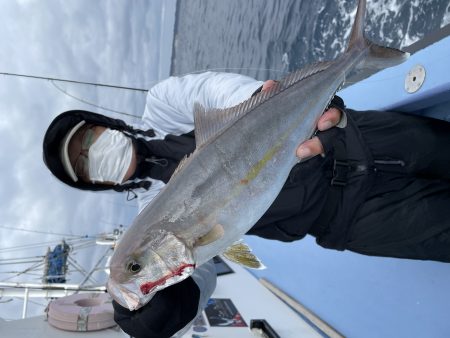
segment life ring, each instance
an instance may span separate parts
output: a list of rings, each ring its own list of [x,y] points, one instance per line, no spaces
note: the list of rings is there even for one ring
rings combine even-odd
[[[60,329],[70,331],[91,331],[100,330],[115,326],[114,318],[114,311],[112,306],[111,297],[106,293],[86,293],[82,294],[75,294],[57,299],[50,302],[47,315],[49,324]]]

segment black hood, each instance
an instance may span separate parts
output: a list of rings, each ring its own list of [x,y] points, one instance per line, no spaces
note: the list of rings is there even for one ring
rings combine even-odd
[[[141,131],[134,128],[126,124],[123,120],[111,118],[103,115],[87,111],[79,110],[71,110],[58,115],[52,122],[46,131],[43,142],[43,158],[44,162],[50,171],[61,181],[68,185],[78,189],[99,191],[100,190],[108,190],[112,189],[118,191],[123,191],[134,187],[122,185],[111,186],[98,184],[86,183],[79,179],[76,183],[66,174],[60,158],[60,151],[61,141],[70,129],[83,120],[88,124],[92,124],[122,131],[126,131],[131,134],[139,133],[151,137],[155,135],[153,130]]]

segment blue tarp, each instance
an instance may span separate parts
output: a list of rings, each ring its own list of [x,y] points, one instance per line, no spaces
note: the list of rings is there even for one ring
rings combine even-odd
[[[67,268],[67,260],[70,249],[69,245],[64,242],[56,246],[53,250],[48,252],[46,256],[46,264],[44,280],[45,283],[65,283],[66,281],[65,275]]]

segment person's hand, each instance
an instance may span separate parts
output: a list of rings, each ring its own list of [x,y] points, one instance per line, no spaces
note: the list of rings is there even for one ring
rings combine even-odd
[[[308,159],[317,155],[325,153],[321,142],[317,136],[314,137],[300,144],[296,151],[296,155],[301,159]],[[329,129],[335,126],[339,123],[342,114],[340,110],[336,108],[327,109],[319,119],[317,127],[318,131],[324,131]],[[268,80],[264,82],[261,90],[266,91],[272,89],[278,82],[273,80]]]
[[[266,91],[272,89],[277,83],[277,81],[273,80],[268,80],[263,83],[261,91]]]
[[[324,153],[323,145],[317,136],[314,137],[306,141],[299,145],[296,152],[297,157],[301,159],[308,159],[317,155]],[[336,108],[328,108],[319,119],[317,127],[318,131],[324,131],[336,126],[339,122],[342,114],[340,110]]]

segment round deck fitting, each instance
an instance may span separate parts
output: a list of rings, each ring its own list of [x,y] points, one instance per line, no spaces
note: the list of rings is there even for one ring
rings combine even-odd
[[[408,73],[405,79],[405,90],[409,93],[413,93],[419,90],[421,87],[425,80],[426,73],[425,68],[421,65],[415,65]]]

